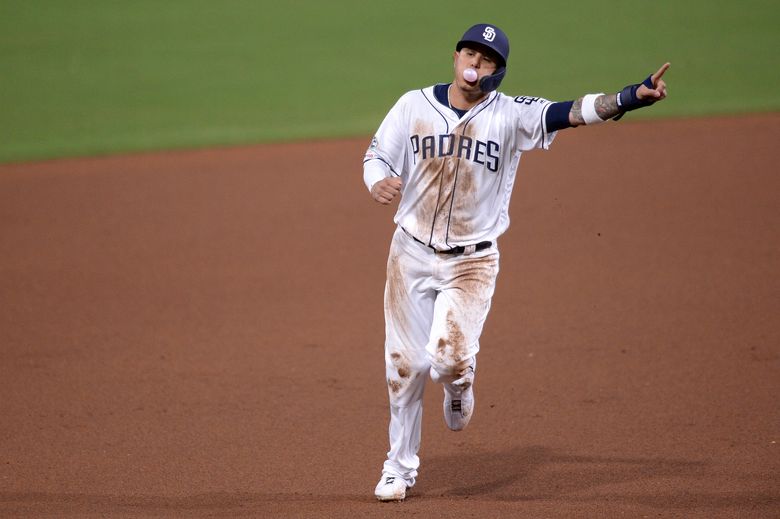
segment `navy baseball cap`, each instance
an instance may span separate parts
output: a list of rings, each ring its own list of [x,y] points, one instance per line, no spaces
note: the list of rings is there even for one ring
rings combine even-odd
[[[509,41],[505,33],[493,24],[477,24],[468,29],[456,45],[456,51],[459,51],[470,43],[485,47],[493,51],[498,57],[500,61],[497,65],[496,71],[493,75],[483,77],[480,81],[480,89],[485,92],[490,92],[498,88],[506,73],[506,66],[509,54]]]
[[[508,61],[509,51],[509,40],[505,33],[499,28],[494,25],[488,24],[477,24],[468,29],[456,45],[456,51],[460,51],[465,46],[469,43],[476,43],[489,48],[495,52],[504,61],[498,65],[505,67]]]

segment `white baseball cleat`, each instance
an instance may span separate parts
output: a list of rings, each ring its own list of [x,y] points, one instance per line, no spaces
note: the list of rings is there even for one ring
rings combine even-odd
[[[445,421],[449,429],[455,431],[459,431],[463,429],[468,425],[474,410],[474,393],[471,387],[459,394],[453,394],[445,385],[445,395],[443,407]]]
[[[408,487],[404,478],[398,476],[390,475],[383,473],[375,489],[375,496],[380,501],[403,501],[406,496],[406,491]]]
[[[444,418],[448,428],[454,431],[459,431],[465,428],[468,424],[473,413],[475,404],[473,388],[474,374],[473,366],[470,366],[463,377],[450,384],[444,384],[444,400],[443,404]]]

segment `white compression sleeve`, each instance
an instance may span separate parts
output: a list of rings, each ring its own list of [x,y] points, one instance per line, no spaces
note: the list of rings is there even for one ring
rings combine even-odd
[[[588,94],[583,97],[582,106],[582,117],[587,125],[598,124],[605,121],[599,117],[595,109],[595,100],[600,96],[605,94],[601,93],[599,94]]]

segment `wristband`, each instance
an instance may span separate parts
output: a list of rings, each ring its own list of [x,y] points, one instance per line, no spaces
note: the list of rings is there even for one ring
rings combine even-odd
[[[600,96],[605,94],[602,93],[600,94],[588,94],[583,97],[582,106],[582,115],[583,119],[587,125],[598,124],[605,121],[598,116],[595,107],[595,100]]]
[[[617,95],[617,102],[618,108],[622,111],[612,120],[619,120],[626,112],[638,109],[643,107],[652,105],[656,100],[641,100],[636,97],[636,92],[641,85],[643,85],[650,89],[654,89],[654,86],[652,82],[652,76],[648,76],[642,83],[629,85],[623,88]]]

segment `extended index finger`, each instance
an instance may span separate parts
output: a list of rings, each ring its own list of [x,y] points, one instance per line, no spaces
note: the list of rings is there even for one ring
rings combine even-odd
[[[670,67],[670,63],[668,62],[667,62],[659,68],[659,69],[656,73],[651,76],[651,80],[655,86],[656,81],[661,78],[666,71]]]

